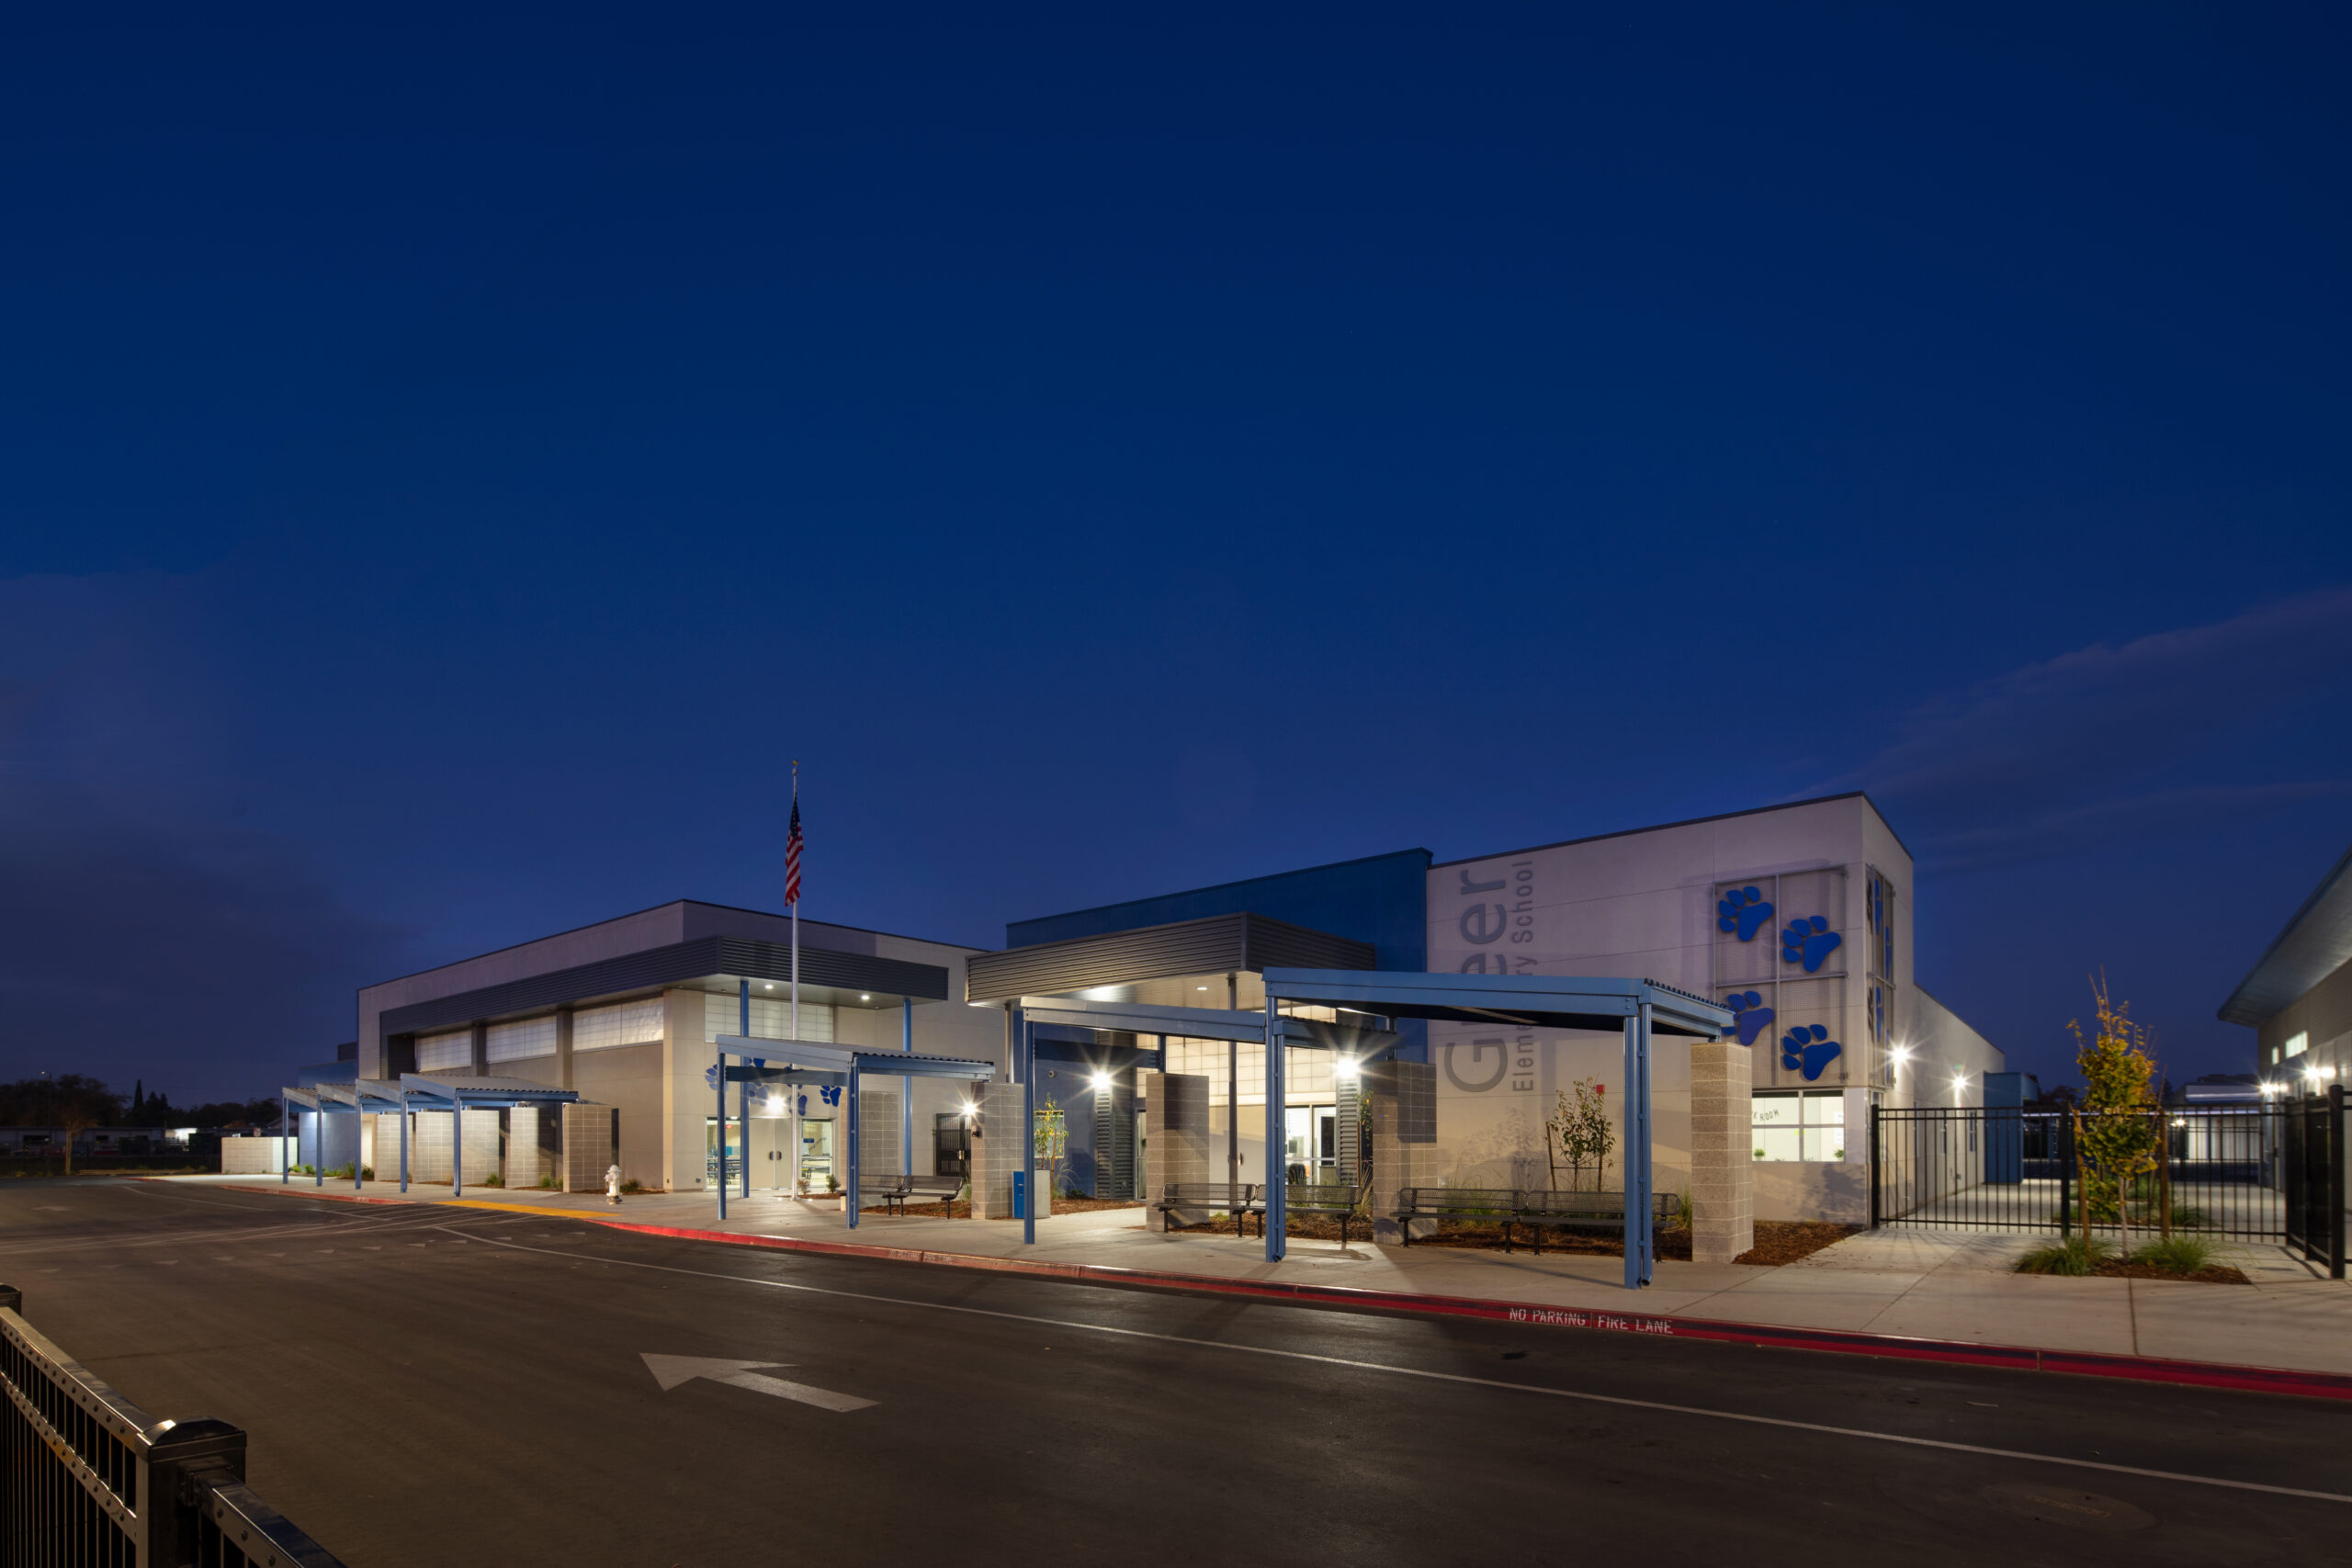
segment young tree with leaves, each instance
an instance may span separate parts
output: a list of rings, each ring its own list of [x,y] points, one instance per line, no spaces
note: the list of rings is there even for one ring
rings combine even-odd
[[[2077,1045],[2077,1066],[2085,1078],[2076,1137],[2084,1164],[2083,1198],[2085,1227],[2097,1221],[2116,1222],[2122,1229],[2126,1252],[2130,1243],[2129,1198],[2137,1179],[2155,1170],[2160,1163],[2159,1133],[2144,1112],[2152,1102],[2149,1089],[2155,1065],[2147,1054],[2148,1032],[2129,1017],[2128,1003],[2113,1000],[2103,977],[2093,983],[2097,1029],[2086,1040],[2078,1021],[2068,1023]]]
[[[1571,1173],[1571,1191],[1581,1190],[1582,1169],[1589,1164],[1594,1168],[1595,1191],[1600,1190],[1615,1139],[1605,1100],[1605,1087],[1589,1077],[1573,1082],[1570,1089],[1557,1093],[1555,1113],[1546,1122],[1547,1145],[1555,1184],[1559,1165],[1565,1161]]]
[[[1035,1160],[1046,1165],[1048,1171],[1047,1191],[1059,1192],[1058,1167],[1067,1151],[1068,1131],[1066,1115],[1057,1100],[1049,1098],[1035,1112],[1034,1148]]]

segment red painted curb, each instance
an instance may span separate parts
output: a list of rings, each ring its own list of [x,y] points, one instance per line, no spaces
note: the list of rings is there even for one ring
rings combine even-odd
[[[2094,1352],[2084,1352],[1633,1313],[1545,1307],[1523,1303],[1277,1281],[1242,1280],[1095,1265],[1006,1258],[865,1244],[753,1235],[641,1224],[576,1213],[567,1215],[622,1231],[738,1246],[1064,1280],[1097,1285],[1263,1300],[1341,1309],[1469,1319],[1996,1368],[2287,1394],[2352,1402],[2352,1375]]]

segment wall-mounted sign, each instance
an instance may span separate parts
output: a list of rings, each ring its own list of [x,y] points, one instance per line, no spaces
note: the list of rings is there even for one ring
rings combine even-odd
[[[1783,1070],[1798,1070],[1807,1081],[1816,1080],[1828,1064],[1842,1053],[1842,1044],[1828,1038],[1828,1030],[1822,1025],[1799,1025],[1782,1037],[1781,1043],[1781,1060]]]
[[[1734,1025],[1739,1043],[1744,1046],[1752,1046],[1759,1034],[1774,1021],[1775,1009],[1762,1005],[1764,998],[1759,991],[1733,992],[1725,997],[1723,1003],[1734,1012]]]
[[[1783,963],[1800,964],[1806,974],[1816,973],[1830,954],[1842,944],[1842,935],[1828,929],[1828,922],[1823,916],[1796,919],[1783,929],[1781,935]]]

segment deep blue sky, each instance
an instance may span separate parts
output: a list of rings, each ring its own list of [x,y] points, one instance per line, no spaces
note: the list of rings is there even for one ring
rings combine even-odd
[[[777,908],[786,760],[804,760],[811,917],[993,945],[1006,919],[1419,843],[1447,858],[1867,785],[1919,857],[1917,959],[1924,984],[2045,1075],[2101,965],[2180,1076],[2250,1064],[2213,1010],[2352,835],[2348,22],[2340,7],[1967,6],[1929,17],[1871,7],[1197,8],[1151,24],[1114,8],[800,11],[243,8],[13,17],[0,61],[0,1074],[75,1069],[190,1098],[265,1090],[349,1033],[356,985],[681,896]]]

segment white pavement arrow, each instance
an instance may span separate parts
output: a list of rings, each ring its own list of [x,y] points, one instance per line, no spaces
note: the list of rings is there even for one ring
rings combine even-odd
[[[871,1406],[878,1403],[764,1375],[749,1369],[793,1365],[765,1361],[693,1358],[640,1353],[664,1392],[698,1378],[719,1382],[834,1411],[845,1413]]]

